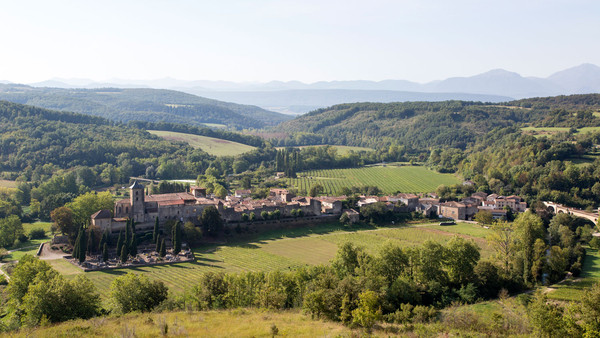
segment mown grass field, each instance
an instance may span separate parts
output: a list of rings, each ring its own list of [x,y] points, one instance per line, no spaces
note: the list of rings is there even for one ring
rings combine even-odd
[[[195,148],[199,148],[212,155],[219,156],[235,156],[255,149],[255,147],[231,141],[220,139],[197,135],[166,131],[148,130],[148,132],[168,140],[184,142]]]
[[[472,239],[482,248],[482,257],[488,257],[491,253],[485,239],[488,230],[469,223],[458,223],[457,225],[440,227],[431,223],[406,226],[374,228],[366,227],[348,230],[336,223],[304,228],[266,232],[253,239],[225,245],[200,247],[194,250],[196,261],[192,262],[167,265],[90,272],[84,273],[104,295],[107,292],[113,279],[128,272],[143,273],[150,278],[163,281],[172,292],[179,293],[196,285],[201,275],[206,272],[233,272],[287,270],[309,265],[326,264],[334,257],[339,245],[348,241],[365,248],[368,252],[376,254],[384,243],[389,241],[402,246],[414,246],[429,240],[445,243],[456,235]],[[61,259],[48,261],[64,275],[72,277],[83,272],[66,261]]]
[[[330,145],[333,147],[337,149],[338,154],[344,155],[350,152],[351,151],[373,151],[373,149],[364,147],[351,146],[335,145]],[[314,145],[312,146],[299,146],[293,147],[300,149],[310,147],[322,147],[326,145]],[[284,147],[277,147],[275,148],[280,150],[286,148]]]
[[[289,184],[295,186],[298,190],[306,192],[310,191],[311,187],[318,184],[324,187],[324,194],[331,195],[339,195],[343,187],[377,186],[385,193],[391,194],[397,191],[414,193],[434,191],[440,184],[453,185],[461,182],[461,180],[452,174],[441,174],[421,166],[368,166],[370,167],[340,169],[314,170],[298,173],[298,178],[293,179],[287,178]]]
[[[564,280],[564,281],[550,286],[548,289],[548,298],[557,300],[568,301],[579,301],[583,294],[584,289],[587,288],[600,281],[600,253],[596,250],[586,248],[586,252],[587,254],[584,260],[583,269],[580,277],[578,278]]]

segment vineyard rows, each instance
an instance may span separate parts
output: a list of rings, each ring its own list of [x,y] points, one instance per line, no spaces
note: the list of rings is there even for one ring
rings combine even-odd
[[[298,173],[298,178],[292,179],[288,179],[289,184],[294,186],[301,192],[309,192],[312,186],[319,184],[324,187],[323,193],[327,195],[341,195],[341,189],[345,187],[376,186],[384,193],[394,193],[397,191],[414,193],[434,191],[440,184],[450,185],[459,183],[461,180],[450,174],[441,174],[420,166],[378,167],[370,167],[343,169],[314,170]]]

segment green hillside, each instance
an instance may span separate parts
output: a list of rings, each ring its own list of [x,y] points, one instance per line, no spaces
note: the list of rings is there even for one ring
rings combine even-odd
[[[172,90],[146,89],[122,89],[116,88],[82,89],[41,88],[22,85],[0,85],[0,99],[18,103],[32,105],[50,109],[75,112],[104,117],[114,121],[137,121],[182,123],[194,125],[224,125],[238,129],[247,128],[260,128],[266,126],[275,125],[290,118],[285,115],[265,110],[255,106],[242,105],[214,100]]]
[[[156,135],[168,140],[183,142],[187,143],[194,148],[198,148],[212,155],[219,156],[234,156],[256,149],[254,147],[239,143],[221,139],[197,135],[175,132],[168,131],[148,130],[149,133]]]
[[[0,137],[0,171],[21,171],[26,169],[30,171],[43,166],[53,165],[59,168],[70,168],[78,166],[94,166],[106,164],[118,165],[127,159],[132,173],[136,170],[143,171],[143,168],[132,168],[132,159],[154,159],[164,155],[170,158],[193,151],[191,147],[182,147],[138,129],[115,125],[104,118],[80,114],[56,111],[0,101],[0,123],[2,130]],[[208,154],[203,155],[208,158]]]
[[[579,128],[600,126],[600,118],[593,114],[600,105],[600,94],[589,94],[515,101],[502,104],[487,104],[479,102],[450,101],[440,102],[368,103],[342,104],[314,111],[277,126],[277,132],[290,134],[287,138],[279,139],[279,145],[334,144],[371,147],[375,148],[392,144],[400,144],[416,149],[426,149],[432,147],[451,147],[464,149],[473,145],[485,137],[487,133],[497,128],[524,126],[525,123],[535,127],[572,127]]]

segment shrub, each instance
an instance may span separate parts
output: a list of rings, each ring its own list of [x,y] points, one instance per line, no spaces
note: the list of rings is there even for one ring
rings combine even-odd
[[[37,229],[32,229],[29,233],[29,238],[32,239],[41,239],[46,237],[45,232],[43,229],[39,228]]]

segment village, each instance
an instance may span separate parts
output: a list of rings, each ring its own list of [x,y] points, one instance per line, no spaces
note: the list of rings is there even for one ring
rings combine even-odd
[[[460,201],[441,202],[435,194],[420,195],[405,193],[383,196],[360,196],[355,206],[344,210],[342,201],[347,200],[348,196],[327,196],[311,197],[297,196],[285,189],[271,189],[268,197],[264,199],[251,199],[251,190],[237,190],[223,200],[206,194],[206,189],[192,185],[189,192],[162,194],[146,194],[144,186],[136,181],[129,188],[129,198],[117,201],[114,208],[114,213],[109,210],[100,210],[91,216],[91,224],[103,231],[107,230],[112,234],[123,230],[128,219],[134,220],[138,231],[150,230],[157,218],[161,224],[170,220],[196,223],[205,208],[215,207],[226,225],[271,220],[282,222],[287,220],[304,221],[330,221],[346,213],[351,223],[358,222],[360,214],[357,210],[366,205],[381,202],[391,211],[399,213],[415,212],[429,218],[444,218],[456,220],[472,220],[477,212],[481,210],[489,211],[495,219],[506,218],[507,212],[519,213],[527,210],[527,203],[518,196],[502,196],[477,192]]]

